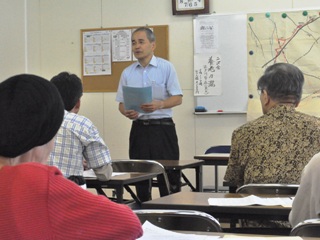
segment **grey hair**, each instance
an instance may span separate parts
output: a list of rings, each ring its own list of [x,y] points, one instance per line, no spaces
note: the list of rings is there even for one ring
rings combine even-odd
[[[155,42],[156,40],[155,34],[153,32],[150,28],[144,27],[140,27],[136,29],[135,29],[132,34],[132,35],[136,33],[136,32],[140,32],[141,31],[145,32],[147,37],[150,42]]]
[[[292,64],[286,63],[277,63],[268,67],[265,71],[263,76],[261,76],[257,83],[258,90],[266,90],[271,99],[279,102],[294,103],[296,104],[300,102],[302,95],[302,90],[304,82],[304,76],[300,69]]]

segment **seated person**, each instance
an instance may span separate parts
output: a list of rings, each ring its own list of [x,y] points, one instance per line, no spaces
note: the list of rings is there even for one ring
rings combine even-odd
[[[254,120],[243,125],[234,131],[232,136],[230,157],[224,179],[233,185],[239,187],[245,184],[254,183],[273,183],[298,184],[303,169],[313,155],[320,151],[320,119],[294,110],[298,105],[301,99],[304,80],[303,74],[298,68],[293,65],[285,63],[277,63],[268,67],[263,75],[259,80],[257,84],[258,89],[261,93],[260,98],[262,109],[264,115]]]
[[[84,161],[87,169],[93,169],[99,180],[110,180],[112,173],[111,159],[108,147],[100,136],[98,130],[89,119],[78,114],[80,107],[80,100],[83,93],[83,89],[81,79],[74,74],[71,74],[67,72],[62,72],[52,78],[51,81],[57,88],[63,100],[65,110],[63,122],[56,137],[54,149],[50,155],[50,158],[48,164],[59,168],[65,177],[76,182],[77,184],[82,185],[85,183],[83,177],[84,165]]]
[[[300,184],[299,188],[293,202],[292,209],[289,216],[289,221],[292,227],[296,226],[297,224],[301,222],[309,219],[320,218],[320,193],[319,189],[320,177],[320,153],[316,153],[318,154],[314,155],[307,165],[305,167],[302,173]]]
[[[66,179],[56,167],[45,165],[54,144],[54,138],[63,121],[64,107],[59,93],[52,83],[38,76],[26,74],[20,74],[12,77],[0,83],[0,190],[0,231],[1,239],[121,239],[125,240],[139,238],[142,234],[142,228],[139,220],[128,206],[115,203],[103,196],[97,196],[81,188],[74,183]]]
[[[301,173],[304,167],[315,153],[320,152],[320,119],[294,110],[298,105],[301,99],[304,80],[303,74],[296,66],[286,63],[277,63],[268,67],[263,75],[258,81],[257,86],[259,92],[263,115],[260,117],[241,126],[233,132],[232,136],[230,156],[224,179],[234,186],[240,187],[245,184],[254,183],[258,183],[299,184]],[[258,227],[289,227],[289,222],[281,222],[252,221],[243,224],[243,226]]]

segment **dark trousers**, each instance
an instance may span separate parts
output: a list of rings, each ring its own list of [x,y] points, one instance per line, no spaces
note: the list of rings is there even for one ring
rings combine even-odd
[[[171,118],[169,119],[165,119],[162,121],[157,120],[148,122],[149,121],[133,121],[130,133],[130,138],[129,155],[130,159],[160,160],[179,160],[179,149],[178,140],[176,132],[175,126]],[[170,184],[171,191],[174,192],[180,191],[180,185],[181,177],[179,173],[173,172],[167,172],[168,177]],[[151,199],[151,185],[149,189],[137,187],[136,185],[137,195],[141,201],[146,201]]]

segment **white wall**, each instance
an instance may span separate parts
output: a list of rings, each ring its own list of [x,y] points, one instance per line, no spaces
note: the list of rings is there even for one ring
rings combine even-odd
[[[195,154],[202,154],[209,146],[219,144],[230,144],[231,133],[235,128],[246,122],[246,115],[242,114],[234,115],[193,115],[194,104],[193,89],[193,17],[189,15],[183,16],[173,16],[171,2],[170,0],[51,0],[0,0],[0,28],[1,32],[0,45],[0,81],[11,75],[23,72],[35,73],[47,78],[65,70],[81,76],[81,68],[80,29],[107,27],[117,27],[147,25],[169,25],[169,54],[170,60],[176,67],[184,94],[183,104],[174,109],[174,117],[177,127],[180,145],[181,159],[192,159]],[[128,158],[128,139],[131,122],[125,118],[118,112],[115,100],[115,93],[85,93],[82,102],[82,108],[80,113],[87,116],[95,123],[111,150],[111,154],[114,159]],[[280,0],[210,0],[210,12],[223,13],[252,12],[285,10],[297,8],[320,8],[319,0]],[[204,172],[205,176],[204,185],[213,184],[213,169],[206,166]],[[221,169],[219,177],[221,182],[225,169]],[[192,175],[190,170],[187,175]]]
[[[25,9],[24,2],[20,0],[2,0],[0,3],[0,31],[1,35],[0,38],[0,79],[2,80],[18,72],[25,72],[25,40]]]

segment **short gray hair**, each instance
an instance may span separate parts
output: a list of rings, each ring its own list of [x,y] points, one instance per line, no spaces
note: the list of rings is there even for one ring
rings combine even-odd
[[[260,90],[266,90],[268,94],[273,100],[283,102],[291,102],[296,104],[300,102],[302,95],[302,90],[304,82],[304,76],[300,69],[292,64],[286,63],[277,63],[268,67],[265,71],[263,76],[261,76],[257,83],[257,88]]]
[[[153,32],[150,28],[146,27],[140,27],[136,29],[135,29],[132,34],[132,35],[137,32],[141,32],[141,31],[145,32],[147,37],[150,42],[155,42],[156,40],[155,34]]]

